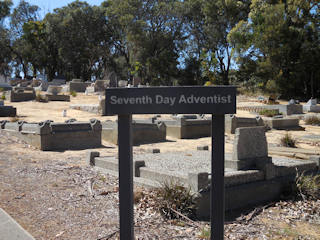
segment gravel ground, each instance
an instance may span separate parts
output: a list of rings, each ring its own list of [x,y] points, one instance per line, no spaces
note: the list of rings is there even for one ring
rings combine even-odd
[[[93,240],[118,239],[118,179],[110,175],[95,172],[84,164],[85,151],[43,152],[23,143],[4,132],[0,132],[0,206],[37,239],[74,239]],[[253,209],[242,215],[227,221],[225,225],[225,239],[320,239],[320,200],[298,201],[292,201],[288,200]],[[205,239],[208,222],[182,220],[165,220],[155,209],[158,200],[154,191],[141,188],[135,188],[135,233],[136,239]]]

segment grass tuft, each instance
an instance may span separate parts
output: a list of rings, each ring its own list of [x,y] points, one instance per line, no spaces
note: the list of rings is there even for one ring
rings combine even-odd
[[[157,197],[158,199],[156,208],[158,209],[163,216],[169,219],[178,219],[181,217],[177,212],[185,216],[190,218],[194,218],[195,214],[195,195],[191,193],[191,189],[185,187],[181,184],[177,182],[171,182],[167,182],[163,183],[161,187],[156,190]]]
[[[72,97],[76,97],[77,96],[77,92],[74,91],[70,91],[70,94]]]
[[[301,174],[297,173],[295,181],[295,189],[298,196],[303,198],[305,201],[305,199],[316,200],[320,199],[320,174],[310,175],[305,175],[305,173]]]
[[[320,125],[320,117],[319,117],[315,115],[309,115],[311,116],[307,116],[304,121],[305,121],[305,124],[310,125]]]
[[[295,148],[296,146],[296,140],[288,133],[286,133],[285,136],[283,136],[280,140],[280,142],[281,146]]]

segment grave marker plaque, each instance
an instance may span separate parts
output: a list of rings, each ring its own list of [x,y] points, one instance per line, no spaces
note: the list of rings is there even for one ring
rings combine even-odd
[[[133,221],[133,179],[132,138],[132,130],[131,126],[132,118],[131,114],[174,114],[181,113],[188,114],[192,113],[205,114],[212,114],[212,127],[211,133],[212,137],[211,186],[211,207],[210,211],[211,215],[211,239],[217,240],[224,238],[224,131],[225,127],[224,122],[224,114],[232,114],[236,112],[236,87],[232,86],[202,87],[197,86],[195,87],[164,87],[130,88],[112,88],[106,89],[106,96],[105,109],[106,115],[118,115],[119,176],[120,228],[120,240],[134,240]]]

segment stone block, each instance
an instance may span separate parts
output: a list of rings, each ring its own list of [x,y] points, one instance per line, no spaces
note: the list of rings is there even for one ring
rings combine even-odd
[[[151,148],[153,149],[148,149],[147,152],[150,153],[157,154],[155,153],[160,153],[160,149],[156,148]]]
[[[299,119],[297,118],[289,118],[285,117],[287,118],[263,118],[265,125],[271,129],[284,130],[290,130],[292,129],[301,130],[305,129],[300,126],[299,125]]]
[[[315,162],[317,165],[319,169],[320,167],[320,156],[318,155],[312,155],[314,156],[310,156],[309,160]]]
[[[140,169],[141,167],[145,167],[145,162],[143,161],[134,161],[134,167],[133,171],[134,177],[140,177]]]
[[[91,85],[91,82],[81,82],[73,81],[69,83],[70,91],[70,92],[74,91],[75,92],[83,92],[83,93],[85,92],[87,87]]]
[[[209,176],[208,172],[201,172],[199,173],[188,173],[188,183],[192,191],[196,193],[207,187],[209,183]]]
[[[70,102],[70,95],[55,95],[47,94],[45,95],[48,102],[49,101],[65,101]]]
[[[62,89],[62,86],[57,86],[51,85],[49,86],[48,86],[47,90],[47,94],[52,95],[59,95],[57,94],[61,93]]]
[[[16,115],[16,108],[15,108],[11,106],[0,106],[0,117],[15,117]]]
[[[94,159],[95,157],[99,157],[100,155],[100,153],[96,151],[88,151],[86,155],[86,164],[90,166],[94,166],[95,165],[94,163]]]
[[[94,84],[94,92],[101,92],[105,91],[105,90],[110,84],[110,80],[96,80]]]
[[[197,150],[201,151],[205,151],[209,150],[209,146],[207,145],[203,145],[205,146],[197,146]]]
[[[250,159],[267,157],[268,155],[268,147],[266,138],[265,133],[265,128],[263,127],[248,127],[246,128],[237,128],[235,134],[235,138],[233,148],[233,155],[232,159],[235,160],[245,160]]]

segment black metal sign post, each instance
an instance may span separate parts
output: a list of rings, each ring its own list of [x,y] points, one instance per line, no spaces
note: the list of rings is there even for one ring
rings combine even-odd
[[[224,150],[224,142],[225,120],[225,115],[212,115],[211,135],[212,141],[211,174],[211,182],[210,199],[211,207],[210,211],[211,227],[211,239],[219,239],[219,240],[224,238],[224,217],[225,211],[224,200],[224,157],[225,159]]]
[[[134,224],[133,195],[133,169],[132,146],[132,115],[118,115],[118,143],[119,148],[118,152],[119,158],[119,195],[120,229],[120,239],[127,239],[129,240],[134,239],[134,233],[133,228]]]
[[[119,198],[120,220],[120,240],[134,240],[133,187],[133,170],[132,147],[132,131],[131,127],[132,119],[132,114],[195,113],[202,114],[212,114],[212,158],[211,165],[212,167],[210,204],[211,226],[211,239],[220,240],[224,238],[224,132],[225,126],[224,119],[224,114],[236,113],[236,87],[230,86],[220,86],[218,87],[165,87],[143,88],[112,88],[106,89],[106,98],[105,111],[107,115],[118,115],[119,172]]]

